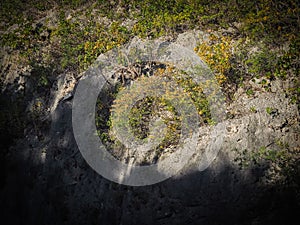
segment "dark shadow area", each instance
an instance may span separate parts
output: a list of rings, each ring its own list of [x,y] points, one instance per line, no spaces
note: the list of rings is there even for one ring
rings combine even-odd
[[[231,165],[226,155],[220,151],[217,159],[218,163],[214,162],[210,168],[202,172],[191,172],[152,186],[138,187],[129,187],[113,183],[103,178],[91,169],[83,159],[77,147],[72,133],[71,118],[71,102],[60,103],[52,118],[52,125],[49,132],[49,137],[43,142],[28,140],[21,141],[10,151],[10,155],[5,158],[6,177],[3,185],[0,190],[2,220],[7,224],[99,224],[103,225],[166,224],[226,224],[230,225],[253,224],[273,225],[278,224],[298,224],[297,212],[299,212],[299,191],[288,185],[263,185],[261,181],[266,168],[258,167],[243,171]],[[43,152],[39,149],[44,149],[46,156],[45,163],[40,159]]]
[[[14,92],[10,90],[8,90],[0,94],[0,188],[2,188],[4,184],[4,180],[6,180],[7,171],[5,170],[7,169],[5,157],[8,153],[9,147],[15,144],[15,139],[23,137],[23,131],[25,127],[25,110],[26,106],[23,101],[23,97],[21,95],[13,93]],[[1,90],[3,85],[0,85]]]
[[[50,121],[47,119],[47,115],[45,105],[49,103],[51,92],[50,94],[50,89],[53,83],[54,82],[50,80],[53,75],[49,68],[42,67],[35,64],[32,69],[30,77],[22,73],[15,79],[13,83],[6,85],[4,90],[2,82],[0,86],[1,91],[0,96],[0,183],[1,197],[6,194],[5,189],[7,182],[21,182],[29,183],[34,182],[34,179],[26,180],[26,176],[27,168],[31,168],[31,163],[28,164],[26,160],[32,160],[31,156],[30,148],[36,148],[43,141],[49,130]],[[9,197],[16,197],[22,193],[16,193]],[[22,148],[27,149],[27,151],[22,152]]]

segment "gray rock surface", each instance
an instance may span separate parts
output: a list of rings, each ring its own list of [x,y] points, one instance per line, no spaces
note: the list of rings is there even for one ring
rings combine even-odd
[[[291,211],[299,208],[299,194],[290,187],[284,189],[280,184],[285,180],[285,176],[267,176],[276,165],[264,163],[243,168],[238,165],[241,155],[245,149],[251,152],[257,152],[262,146],[280,151],[279,141],[288,145],[290,149],[299,149],[299,113],[296,105],[291,104],[279,87],[284,84],[277,80],[270,82],[272,92],[266,92],[263,87],[255,83],[250,83],[256,91],[250,97],[243,88],[237,90],[234,101],[226,107],[229,117],[221,123],[227,129],[217,134],[222,136],[222,142],[212,146],[221,148],[218,155],[210,166],[202,172],[197,163],[213,137],[213,127],[202,127],[197,153],[192,161],[178,175],[158,184],[141,187],[132,187],[116,184],[103,178],[90,168],[81,155],[74,139],[72,127],[72,98],[68,95],[74,91],[76,80],[72,74],[65,74],[58,78],[49,91],[51,100],[44,103],[44,120],[37,119],[35,126],[25,132],[25,137],[18,140],[5,155],[5,176],[1,183],[0,193],[1,217],[5,224],[116,224],[120,225],[149,224],[232,224],[298,224],[298,216]],[[190,38],[186,39],[181,35],[179,42],[189,42]],[[269,114],[267,108],[273,109]]]

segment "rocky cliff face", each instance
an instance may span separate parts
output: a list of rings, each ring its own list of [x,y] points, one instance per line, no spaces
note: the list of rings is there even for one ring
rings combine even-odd
[[[28,75],[20,73],[14,80],[19,81],[25,77],[20,87],[24,86],[23,105],[17,105],[23,110],[24,116],[32,118],[33,124],[27,125],[23,136],[3,152],[1,191],[1,206],[5,212],[2,217],[9,224],[157,224],[297,224],[297,217],[293,210],[299,209],[298,169],[299,143],[299,113],[296,105],[291,103],[282,91],[284,85],[288,85],[289,81],[283,82],[279,80],[269,81],[270,91],[266,91],[258,79],[247,83],[255,91],[250,96],[243,87],[237,89],[233,101],[227,105],[227,119],[221,123],[227,128],[221,132],[222,142],[218,143],[220,150],[215,160],[205,171],[199,171],[196,160],[192,160],[179,174],[161,183],[142,187],[133,187],[116,184],[103,178],[90,168],[81,155],[74,139],[72,127],[72,95],[78,82],[71,73],[63,74],[49,84],[48,88],[40,89],[34,80],[34,71],[29,71]],[[213,139],[213,126],[202,127],[197,151],[202,152]],[[18,93],[6,91],[11,94],[6,97],[12,105],[17,103]],[[193,40],[188,41],[180,35],[179,43],[193,46]]]
[[[135,187],[118,184],[104,178],[93,170],[84,159],[74,138],[72,119],[72,108],[77,85],[86,75],[71,67],[52,66],[62,58],[59,47],[61,43],[68,44],[67,40],[52,33],[81,31],[93,20],[100,19],[104,27],[100,34],[108,39],[113,35],[122,39],[120,44],[128,40],[122,36],[127,29],[131,30],[136,22],[133,18],[124,20],[122,26],[115,28],[107,17],[95,17],[99,12],[95,9],[88,11],[90,4],[77,10],[71,10],[59,16],[57,10],[47,10],[44,15],[25,31],[24,44],[13,50],[5,45],[1,50],[1,100],[0,187],[1,218],[7,224],[116,224],[120,225],[147,224],[246,224],[299,224],[297,213],[300,208],[299,177],[300,143],[299,108],[295,99],[291,99],[290,90],[299,90],[299,77],[288,68],[289,76],[284,79],[272,76],[265,75],[247,77],[238,83],[232,71],[228,69],[227,83],[219,79],[223,92],[226,97],[225,118],[217,123],[203,123],[199,129],[200,133],[196,153],[182,170],[174,176],[162,182],[147,186]],[[181,34],[157,39],[164,44],[167,40],[194,51],[196,47],[210,40],[210,31],[206,32],[195,30],[185,32]],[[110,49],[109,45],[116,40],[104,40],[85,44],[83,48],[87,58],[91,53],[100,55],[97,62],[106,54],[98,54],[98,49],[103,49],[101,43],[106,42],[105,48]],[[202,169],[200,162],[206,149],[218,148],[218,154],[206,169]],[[218,53],[222,56],[230,55],[233,48],[225,51],[229,45],[226,38],[220,46],[217,40],[213,39],[213,44],[225,52],[220,52],[212,47],[215,55],[214,60],[219,60]],[[257,46],[245,46],[246,55],[250,60],[262,43],[256,43]],[[229,29],[214,33],[214,37],[234,33],[239,23]],[[18,25],[14,25],[1,34],[6,35],[15,30],[20,36]],[[22,47],[29,56],[30,62],[21,57]],[[197,51],[207,50],[210,54],[209,45]],[[253,73],[250,66],[246,69],[248,75]],[[224,69],[232,61],[225,60]],[[70,23],[70,27],[56,28]],[[131,42],[141,40],[132,37]],[[81,61],[85,65],[90,58]],[[76,55],[81,50],[75,49]],[[244,52],[237,50],[241,56]],[[59,22],[61,16],[64,20]]]

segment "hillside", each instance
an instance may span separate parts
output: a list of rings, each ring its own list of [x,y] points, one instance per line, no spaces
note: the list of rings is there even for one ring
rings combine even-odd
[[[2,0],[0,9],[1,60],[0,75],[0,136],[0,196],[2,219],[7,224],[203,224],[297,224],[300,205],[300,142],[299,111],[300,81],[299,77],[300,17],[300,4],[296,1],[267,0],[251,1],[223,0],[153,1],[149,0],[87,1],[80,0],[48,1],[31,0],[26,2],[19,0]],[[97,149],[91,153],[94,137],[102,143],[100,149],[105,148],[114,159],[107,163]],[[135,172],[148,166],[154,169],[134,176]],[[123,163],[121,168],[114,160]]]

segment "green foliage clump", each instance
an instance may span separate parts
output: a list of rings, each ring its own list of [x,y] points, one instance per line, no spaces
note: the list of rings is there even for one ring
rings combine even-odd
[[[275,111],[273,108],[269,107],[267,107],[266,110],[266,112],[270,115],[274,113]]]

